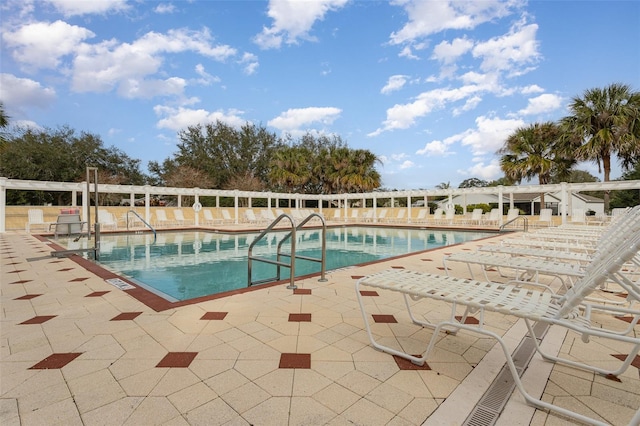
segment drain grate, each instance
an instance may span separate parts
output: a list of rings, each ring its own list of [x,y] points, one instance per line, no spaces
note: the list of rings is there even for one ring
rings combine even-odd
[[[490,426],[495,424],[500,414],[508,401],[510,396],[515,388],[515,383],[506,362],[497,376],[462,425],[467,426]],[[535,346],[533,340],[530,336],[526,336],[522,340],[512,355],[519,376],[521,376],[531,360],[535,352]],[[544,337],[549,327],[548,324],[540,323],[536,323],[533,328],[537,336]]]

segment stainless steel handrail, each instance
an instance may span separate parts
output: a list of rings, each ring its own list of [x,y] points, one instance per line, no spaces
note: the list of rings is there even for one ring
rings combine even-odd
[[[507,222],[500,226],[499,231],[502,232],[504,231],[506,226],[520,219],[522,219],[524,223],[523,228],[524,232],[528,232],[528,219],[523,216],[519,216]]]
[[[280,266],[290,267],[290,284],[286,287],[289,289],[296,289],[295,280],[295,259],[300,259],[317,262],[321,262],[321,276],[319,281],[323,282],[327,281],[325,276],[326,268],[326,223],[323,217],[316,213],[312,213],[296,225],[294,220],[290,215],[282,214],[277,218],[263,231],[254,240],[249,246],[248,259],[248,287],[254,284],[280,280]],[[321,258],[297,255],[296,252],[296,231],[304,226],[308,222],[316,217],[319,218],[322,224],[322,237]],[[253,252],[254,246],[276,226],[283,218],[288,218],[292,226],[291,231],[280,240],[277,247],[277,255],[276,260],[254,257]],[[277,265],[277,271],[275,277],[253,282],[252,277],[252,260],[256,260],[272,264]],[[291,241],[291,250],[290,254],[282,253],[282,245],[289,240]],[[289,257],[289,263],[283,261],[282,257]]]
[[[129,230],[129,213],[133,213],[137,218],[153,232],[154,238],[154,243],[155,243],[157,235],[155,229],[148,223],[134,210],[128,210],[127,213],[126,218],[127,230]]]
[[[292,255],[295,253],[295,249],[296,237],[295,239],[296,228],[294,220],[290,215],[284,213],[279,216],[264,230],[255,238],[249,246],[248,253],[248,286],[250,287],[254,284],[273,281],[278,281],[280,276],[280,266],[290,267],[290,283],[288,287],[293,289],[297,288],[295,285],[295,263],[292,256],[289,263],[279,261],[280,253],[278,255],[278,260],[274,261],[270,259],[254,257],[253,254],[253,249],[255,245],[277,225],[281,220],[288,219],[291,224],[291,232],[289,235],[293,234],[291,246]],[[277,274],[276,277],[253,282],[252,278],[252,261],[254,260],[261,261],[265,263],[273,264],[277,265]],[[278,252],[280,251],[280,245],[278,245]]]

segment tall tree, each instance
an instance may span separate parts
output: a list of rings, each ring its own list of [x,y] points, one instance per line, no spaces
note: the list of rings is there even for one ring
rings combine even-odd
[[[28,128],[18,129],[8,139],[5,150],[0,153],[0,175],[16,179],[69,182],[86,180],[86,166],[98,167],[101,178],[110,183],[142,185],[147,180],[140,170],[140,161],[129,157],[116,147],[105,147],[99,136],[85,132],[77,133],[69,127],[62,127],[57,129],[34,129]],[[41,193],[32,191],[25,196],[33,198],[20,198],[20,202],[39,203],[56,201],[60,205],[68,204],[70,193]]]
[[[9,124],[9,118],[5,111],[4,104],[0,101],[0,154],[6,147],[7,141],[4,130]]]
[[[624,169],[632,165],[640,155],[640,92],[632,91],[629,85],[615,83],[603,88],[587,89],[581,97],[574,97],[569,106],[571,115],[561,119],[565,138],[574,144],[576,159],[595,162],[603,173],[605,182],[610,181],[611,163],[611,155],[617,155]],[[610,197],[609,191],[605,191],[604,198],[604,205],[605,211],[609,211]]]
[[[502,154],[500,161],[501,169],[509,179],[519,183],[524,179],[529,180],[537,177],[540,185],[549,184],[553,175],[566,176],[574,162],[566,144],[561,141],[560,137],[561,133],[559,128],[553,121],[543,123],[536,123],[518,129],[508,137],[504,145],[497,153]],[[541,208],[544,208],[544,193],[541,193]]]
[[[250,123],[246,123],[238,129],[218,121],[204,125],[191,126],[179,133],[178,153],[173,158],[177,166],[188,166],[205,172],[211,179],[215,188],[224,188],[232,177],[249,176],[255,177],[263,182],[267,182],[268,167],[271,154],[281,143],[275,134],[268,132],[264,127],[260,127]]]

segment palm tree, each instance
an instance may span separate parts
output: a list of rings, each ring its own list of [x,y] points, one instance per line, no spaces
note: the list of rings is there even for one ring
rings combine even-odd
[[[5,111],[4,104],[0,101],[0,153],[3,152],[6,147],[7,141],[2,130],[7,127],[8,127],[9,123],[9,118]]]
[[[305,184],[309,181],[310,175],[308,168],[309,166],[309,156],[304,154],[305,150],[295,147],[282,147],[276,151],[272,157],[270,164],[269,179],[276,187],[279,187],[291,192],[303,192]]]
[[[569,106],[572,115],[561,119],[565,138],[573,143],[575,147],[575,155],[578,160],[592,161],[598,164],[599,170],[604,172],[604,182],[610,181],[611,163],[611,155],[617,155],[625,169],[632,165],[636,162],[640,153],[640,92],[633,92],[628,85],[614,83],[602,89],[598,88],[586,90],[581,97],[575,97]],[[609,211],[609,204],[610,196],[609,191],[605,191],[604,200],[605,211]]]
[[[540,185],[548,184],[554,174],[560,176],[567,174],[573,162],[566,146],[560,139],[560,129],[553,121],[543,123],[536,123],[525,127],[519,128],[507,138],[504,146],[497,152],[503,155],[500,160],[501,169],[509,179],[519,183],[524,179],[531,180],[537,176]],[[544,193],[541,193],[541,208],[544,208]]]

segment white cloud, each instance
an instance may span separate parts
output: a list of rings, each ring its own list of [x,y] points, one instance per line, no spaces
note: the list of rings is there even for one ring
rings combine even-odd
[[[484,42],[478,42],[472,50],[473,56],[482,60],[480,67],[483,71],[489,71],[498,70],[502,72],[508,71],[515,74],[521,74],[532,69],[531,67],[520,68],[523,66],[536,63],[540,55],[538,51],[538,43],[536,36],[538,26],[535,24],[526,25],[521,22],[512,27],[508,33],[502,36],[496,37]]]
[[[170,30],[165,34],[150,32],[132,43],[122,43],[112,40],[93,45],[83,44],[75,58],[72,82],[72,89],[79,92],[105,92],[119,86],[118,93],[131,95],[135,93],[128,89],[135,86],[141,87],[154,85],[161,90],[158,95],[177,94],[176,89],[184,80],[176,77],[160,80],[153,80],[148,84],[143,80],[159,72],[164,59],[163,54],[192,51],[218,61],[223,61],[236,54],[236,50],[226,45],[212,45],[210,33],[205,29],[198,32],[181,29],[179,30]],[[140,96],[147,97],[147,91],[142,91]]]
[[[208,86],[213,83],[217,83],[221,81],[219,77],[214,76],[206,72],[204,66],[201,64],[197,64],[195,68],[195,72],[201,77],[195,81],[201,85]]]
[[[403,75],[394,75],[388,78],[387,84],[381,89],[381,94],[387,94],[401,89],[406,84],[407,80],[407,76]]]
[[[270,0],[267,14],[273,21],[272,26],[268,28],[264,27],[261,33],[255,36],[254,42],[264,49],[279,48],[283,42],[290,44],[296,44],[299,39],[314,40],[309,34],[309,32],[317,20],[322,20],[327,12],[338,10],[346,4],[349,0],[321,0],[307,1],[285,0]]]
[[[333,123],[339,116],[342,110],[334,107],[307,107],[309,108],[290,109],[282,113],[277,117],[267,122],[267,124],[282,131],[289,131],[298,130],[314,123],[320,123],[325,125]]]
[[[415,167],[415,163],[409,160],[407,160],[403,162],[399,167],[402,170],[404,170]]]
[[[519,111],[519,114],[526,115],[532,115],[544,113],[556,110],[562,106],[563,98],[559,96],[552,94],[543,94],[539,96],[528,100],[528,104],[526,108]]]
[[[448,29],[471,29],[482,23],[511,14],[512,10],[524,3],[519,0],[512,0],[502,1],[498,0],[476,1],[439,0],[435,1],[413,0],[395,0],[391,3],[403,7],[408,16],[408,21],[402,29],[389,35],[391,44],[400,44],[412,42],[416,39],[428,36]]]
[[[521,93],[524,94],[540,93],[544,92],[544,89],[539,86],[535,84],[524,87],[524,88],[521,89]]]
[[[43,87],[39,82],[25,78],[20,78],[8,73],[0,73],[0,98],[11,115],[13,110],[21,112],[26,107],[34,107],[44,108],[48,107],[55,101],[56,93],[53,88]]]
[[[435,89],[431,91],[421,93],[413,102],[405,104],[397,104],[387,110],[387,119],[383,122],[383,126],[367,136],[376,136],[385,131],[397,129],[405,129],[413,125],[416,119],[424,116],[428,114],[433,110],[442,108],[451,102],[459,101],[476,93],[480,88],[474,85],[470,85],[455,89]]]
[[[453,111],[453,115],[456,116],[461,114],[464,112],[469,111],[474,109],[479,105],[482,100],[483,99],[479,96],[474,96],[466,100],[465,104],[461,107],[459,108],[455,108]]]
[[[456,61],[461,56],[470,51],[474,44],[473,42],[465,38],[456,38],[450,43],[446,41],[442,41],[441,43],[434,47],[432,58],[440,61],[446,64],[450,64]]]
[[[256,55],[249,53],[245,52],[239,62],[240,64],[244,65],[244,73],[248,75],[252,75],[256,72],[259,65],[258,59]]]
[[[499,159],[493,159],[487,164],[483,161],[479,161],[475,164],[466,170],[458,170],[457,172],[463,176],[476,177],[486,181],[494,180],[503,174],[502,173],[499,163]]]
[[[143,98],[147,99],[159,96],[179,96],[183,93],[187,83],[184,79],[176,77],[172,77],[164,80],[154,79],[129,79],[121,82],[118,88],[118,94],[123,97],[131,99],[138,98]]]
[[[443,157],[451,155],[456,153],[449,149],[449,146],[456,140],[446,140],[442,141],[438,140],[434,140],[425,144],[424,148],[416,151],[416,154],[420,155],[433,156],[441,156]]]
[[[52,5],[60,12],[68,17],[77,15],[92,14],[103,14],[109,12],[116,12],[128,9],[127,0],[49,0],[45,0]]]
[[[169,3],[160,3],[153,11],[159,14],[168,14],[176,12],[176,8],[173,4]]]
[[[183,130],[190,126],[200,124],[214,123],[218,120],[234,127],[239,127],[246,123],[245,119],[241,117],[244,111],[234,110],[230,110],[226,112],[220,110],[212,112],[202,109],[193,109],[181,107],[177,108],[159,105],[154,107],[154,112],[159,116],[164,117],[157,122],[156,127],[178,131]]]
[[[87,29],[58,20],[52,23],[42,22],[27,24],[14,31],[4,31],[2,37],[7,47],[13,49],[12,56],[18,62],[30,68],[54,68],[58,66],[64,56],[75,53],[82,42],[95,36],[93,32]]]
[[[502,147],[507,137],[517,129],[525,124],[521,119],[514,119],[489,118],[485,116],[476,117],[476,129],[470,129],[455,136],[465,146],[471,147],[472,155],[479,155],[492,154]]]

